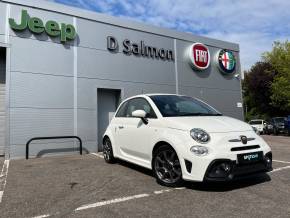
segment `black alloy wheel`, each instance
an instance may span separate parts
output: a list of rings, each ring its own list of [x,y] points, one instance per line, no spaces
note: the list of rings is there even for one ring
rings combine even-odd
[[[154,154],[152,164],[153,171],[158,183],[165,186],[174,187],[181,185],[182,181],[182,172],[179,160],[177,155],[174,149],[167,145],[166,145],[159,147],[155,153],[154,151]]]
[[[114,158],[112,146],[111,142],[109,138],[107,138],[104,140],[103,147],[103,154],[104,158],[107,163],[113,163],[115,162],[115,158]]]

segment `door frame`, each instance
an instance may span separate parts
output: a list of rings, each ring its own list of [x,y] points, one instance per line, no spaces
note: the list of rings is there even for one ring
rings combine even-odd
[[[5,128],[4,132],[5,130],[4,138],[5,136],[4,151],[4,155],[5,159],[10,159],[10,109],[9,111],[10,105],[10,91],[9,93],[10,88],[11,72],[10,73],[11,59],[11,45],[7,43],[4,43],[0,42],[0,47],[4,48],[6,51],[6,69],[5,74],[6,72],[5,78],[6,76],[5,87]]]
[[[125,89],[124,87],[114,86],[99,86],[95,87],[96,91],[95,90],[96,96],[96,119],[97,117],[96,122],[96,141],[97,151],[99,151],[98,138],[98,132],[99,128],[98,123],[98,89],[102,89],[115,90],[120,92],[120,104],[124,99],[124,89]]]

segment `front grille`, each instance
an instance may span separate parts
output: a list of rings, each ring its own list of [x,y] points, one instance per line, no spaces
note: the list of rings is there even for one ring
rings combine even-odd
[[[227,140],[230,142],[241,142],[241,139],[239,138],[235,138],[237,139],[233,139]],[[252,141],[256,139],[252,137],[250,137],[246,139],[248,140],[246,141]]]
[[[235,147],[231,148],[231,151],[239,151],[250,150],[260,148],[260,146],[258,145],[251,145],[253,146],[249,146]]]

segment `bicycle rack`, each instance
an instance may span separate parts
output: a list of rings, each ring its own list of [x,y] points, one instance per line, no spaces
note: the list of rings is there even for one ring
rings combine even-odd
[[[80,137],[76,136],[53,136],[51,137],[39,137],[31,138],[26,144],[26,159],[30,158],[29,157],[29,146],[32,141],[41,140],[60,139],[63,139],[74,138],[78,140],[79,142],[79,151],[81,156],[82,154],[82,141]]]

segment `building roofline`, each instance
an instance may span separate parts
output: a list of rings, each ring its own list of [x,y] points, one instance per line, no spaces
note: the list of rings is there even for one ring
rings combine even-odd
[[[239,46],[237,43],[233,43],[211,38],[173,30],[159,27],[138,22],[127,19],[111,16],[91,11],[65,5],[48,1],[42,0],[43,1],[37,0],[2,0],[2,2],[7,3],[19,5],[27,7],[60,13],[66,15],[72,16],[85,19],[90,20],[121,27],[162,36],[170,37],[171,38],[185,41],[196,42],[200,42],[206,45],[221,48],[223,48],[235,51],[239,51]]]

